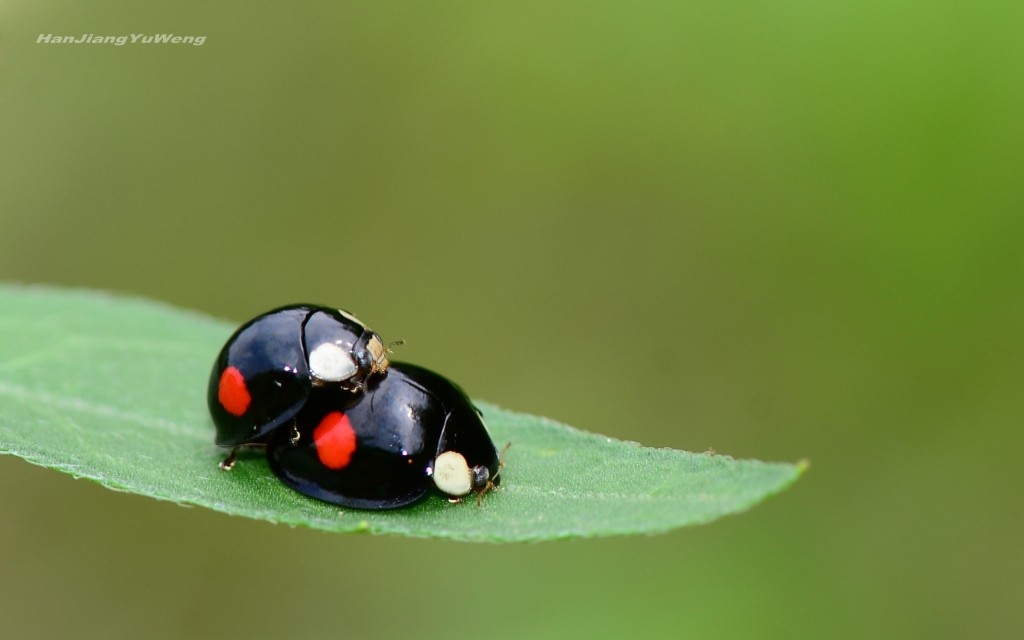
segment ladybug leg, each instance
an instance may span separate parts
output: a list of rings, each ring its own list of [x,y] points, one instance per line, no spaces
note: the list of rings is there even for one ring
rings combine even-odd
[[[476,502],[478,508],[482,506],[483,499],[486,494],[499,488],[499,485],[492,480],[488,480],[487,484],[480,490],[476,492]]]
[[[236,463],[240,451],[244,448],[247,450],[259,449],[260,450],[265,449],[266,444],[261,442],[257,442],[255,443],[246,443],[233,447],[227,457],[218,464],[219,468],[225,471],[230,471]]]
[[[228,456],[223,460],[218,465],[220,469],[226,471],[230,471],[236,463],[239,447],[236,446],[232,448]]]

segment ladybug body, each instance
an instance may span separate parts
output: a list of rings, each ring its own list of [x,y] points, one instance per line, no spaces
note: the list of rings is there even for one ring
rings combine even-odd
[[[435,488],[454,500],[474,492],[483,493],[498,485],[499,457],[478,411],[458,386],[439,375],[421,367],[404,363],[392,363],[386,375],[371,380],[366,391],[355,400],[334,389],[317,390],[296,417],[294,429],[274,431],[267,443],[267,456],[272,470],[287,485],[308,496],[350,508],[387,510],[417,502]]]
[[[351,395],[358,393],[372,375],[385,371],[388,365],[387,352],[379,336],[347,312],[311,305],[294,305],[273,310],[246,323],[231,336],[215,361],[208,388],[208,405],[217,429],[216,443],[222,447],[262,442],[269,433],[296,415],[302,408],[315,387],[333,387]]]
[[[479,412],[462,389],[439,374],[409,363],[390,363],[381,337],[345,311],[310,305],[294,305],[275,309],[244,324],[230,337],[215,361],[208,388],[208,404],[216,429],[216,444],[233,450],[220,467],[230,470],[239,446],[263,446],[272,470],[285,484],[303,494],[349,508],[383,510],[415,503],[435,489],[454,502],[474,492],[479,498],[498,485],[501,462]]]

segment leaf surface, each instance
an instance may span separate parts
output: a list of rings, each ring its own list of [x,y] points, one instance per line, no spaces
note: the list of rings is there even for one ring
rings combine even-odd
[[[212,361],[235,325],[199,314],[150,301],[91,291],[7,285],[0,287],[0,451],[116,489],[262,520],[340,532],[367,532],[497,542],[661,532],[739,512],[788,486],[801,474],[804,465],[733,459],[727,456],[649,448],[589,433],[540,417],[516,413],[479,401],[495,443],[515,443],[507,453],[501,489],[488,495],[479,509],[471,499],[455,505],[437,495],[409,508],[384,513],[346,510],[302,496],[279,483],[260,454],[243,455],[231,473],[217,467],[226,452],[213,444],[213,427],[206,409],[205,390]]]

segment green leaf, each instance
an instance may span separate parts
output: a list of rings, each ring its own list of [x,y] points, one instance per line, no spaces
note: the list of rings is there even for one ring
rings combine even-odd
[[[232,324],[154,302],[89,291],[0,285],[0,451],[119,490],[264,520],[341,532],[361,531],[482,541],[517,541],[660,532],[738,512],[785,488],[800,475],[803,465],[734,460],[726,456],[647,448],[588,433],[542,418],[479,403],[496,443],[511,442],[501,487],[477,506],[472,499],[455,505],[436,495],[407,509],[381,513],[346,510],[310,499],[287,488],[274,477],[261,455],[244,456],[230,473],[217,468],[226,451],[213,446],[213,427],[206,410],[205,391],[212,360],[234,328]]]

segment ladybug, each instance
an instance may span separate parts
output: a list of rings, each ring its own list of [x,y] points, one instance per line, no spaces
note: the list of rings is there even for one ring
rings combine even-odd
[[[314,389],[330,388],[353,397],[362,392],[371,377],[385,372],[389,365],[386,349],[379,335],[348,312],[314,305],[302,304],[282,307],[263,314],[244,324],[230,337],[215,361],[208,386],[208,405],[216,427],[216,445],[231,446],[259,443],[272,431],[288,421],[302,409]]]
[[[337,389],[316,390],[295,418],[291,429],[274,430],[267,441],[266,452],[271,469],[287,485],[305,495],[349,508],[382,510],[405,506],[420,500],[435,488],[454,502],[474,492],[479,499],[499,484],[502,463],[478,410],[460,387],[434,372],[412,364],[393,362],[385,375],[370,379],[365,392],[356,399]]]

